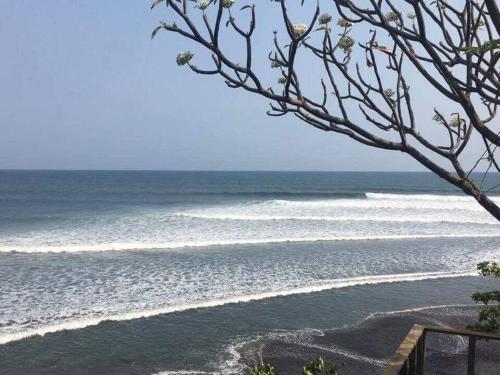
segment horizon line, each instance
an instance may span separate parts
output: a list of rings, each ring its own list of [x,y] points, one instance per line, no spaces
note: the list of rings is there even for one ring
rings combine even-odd
[[[422,173],[435,174],[431,171],[423,170],[339,170],[282,170],[278,169],[274,170],[242,169],[108,169],[100,168],[98,169],[82,168],[13,168],[0,168],[0,172],[11,171],[27,171],[68,172],[225,172],[232,173],[230,172],[269,173]],[[499,172],[493,171],[489,171],[490,174],[499,174]],[[476,171],[472,173],[484,173],[487,171]]]

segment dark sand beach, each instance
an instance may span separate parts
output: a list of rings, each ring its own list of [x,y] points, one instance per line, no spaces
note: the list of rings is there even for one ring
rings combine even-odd
[[[451,307],[433,308],[385,314],[375,314],[358,325],[339,329],[320,331],[305,331],[294,334],[287,333],[281,334],[277,333],[266,336],[257,342],[252,343],[242,350],[246,363],[255,363],[260,356],[265,363],[271,363],[280,374],[294,374],[311,359],[322,357],[330,363],[336,363],[341,374],[381,374],[386,363],[414,324],[431,325],[462,329],[472,322],[477,315],[478,307]],[[467,340],[459,336],[452,336],[430,333],[427,339],[425,374],[464,374],[467,369]],[[476,374],[500,374],[500,341],[477,341]]]

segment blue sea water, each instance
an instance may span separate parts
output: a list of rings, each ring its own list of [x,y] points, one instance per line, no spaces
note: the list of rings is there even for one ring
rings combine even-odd
[[[355,323],[372,313],[434,305],[467,303],[473,290],[486,282],[474,275],[477,261],[500,258],[500,226],[474,200],[429,173],[181,172],[39,171],[0,171],[0,358],[5,373],[152,373],[166,371],[243,372],[237,348],[275,330],[327,329]],[[491,185],[500,182],[500,176],[492,175]]]

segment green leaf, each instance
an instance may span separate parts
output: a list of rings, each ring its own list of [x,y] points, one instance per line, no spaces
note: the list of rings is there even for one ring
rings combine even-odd
[[[152,9],[164,1],[166,0],[156,0],[152,3],[151,8]]]

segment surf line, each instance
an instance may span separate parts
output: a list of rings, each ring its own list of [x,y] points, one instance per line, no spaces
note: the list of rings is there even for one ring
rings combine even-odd
[[[43,336],[49,333],[53,333],[66,330],[74,330],[97,325],[105,321],[125,321],[190,310],[223,306],[229,304],[235,304],[256,301],[278,297],[300,294],[306,294],[361,285],[373,285],[386,283],[407,282],[448,278],[477,276],[477,272],[438,272],[364,276],[340,279],[331,279],[315,285],[298,287],[284,290],[271,291],[253,294],[247,294],[209,300],[155,308],[148,310],[133,311],[97,317],[70,320],[56,324],[42,326],[17,332],[7,333],[0,336],[0,344],[5,344],[10,342],[25,339],[34,336]]]
[[[35,245],[23,246],[14,245],[12,246],[0,246],[0,252],[37,253],[60,253],[87,252],[149,250],[160,250],[222,246],[237,245],[253,245],[283,243],[331,242],[354,241],[369,241],[417,239],[461,238],[495,238],[500,237],[500,234],[474,234],[470,233],[458,234],[442,234],[438,233],[436,234],[380,235],[352,236],[301,237],[281,238],[241,239],[183,242],[147,243],[107,243],[92,245],[77,245],[75,244],[65,245],[33,246]]]

